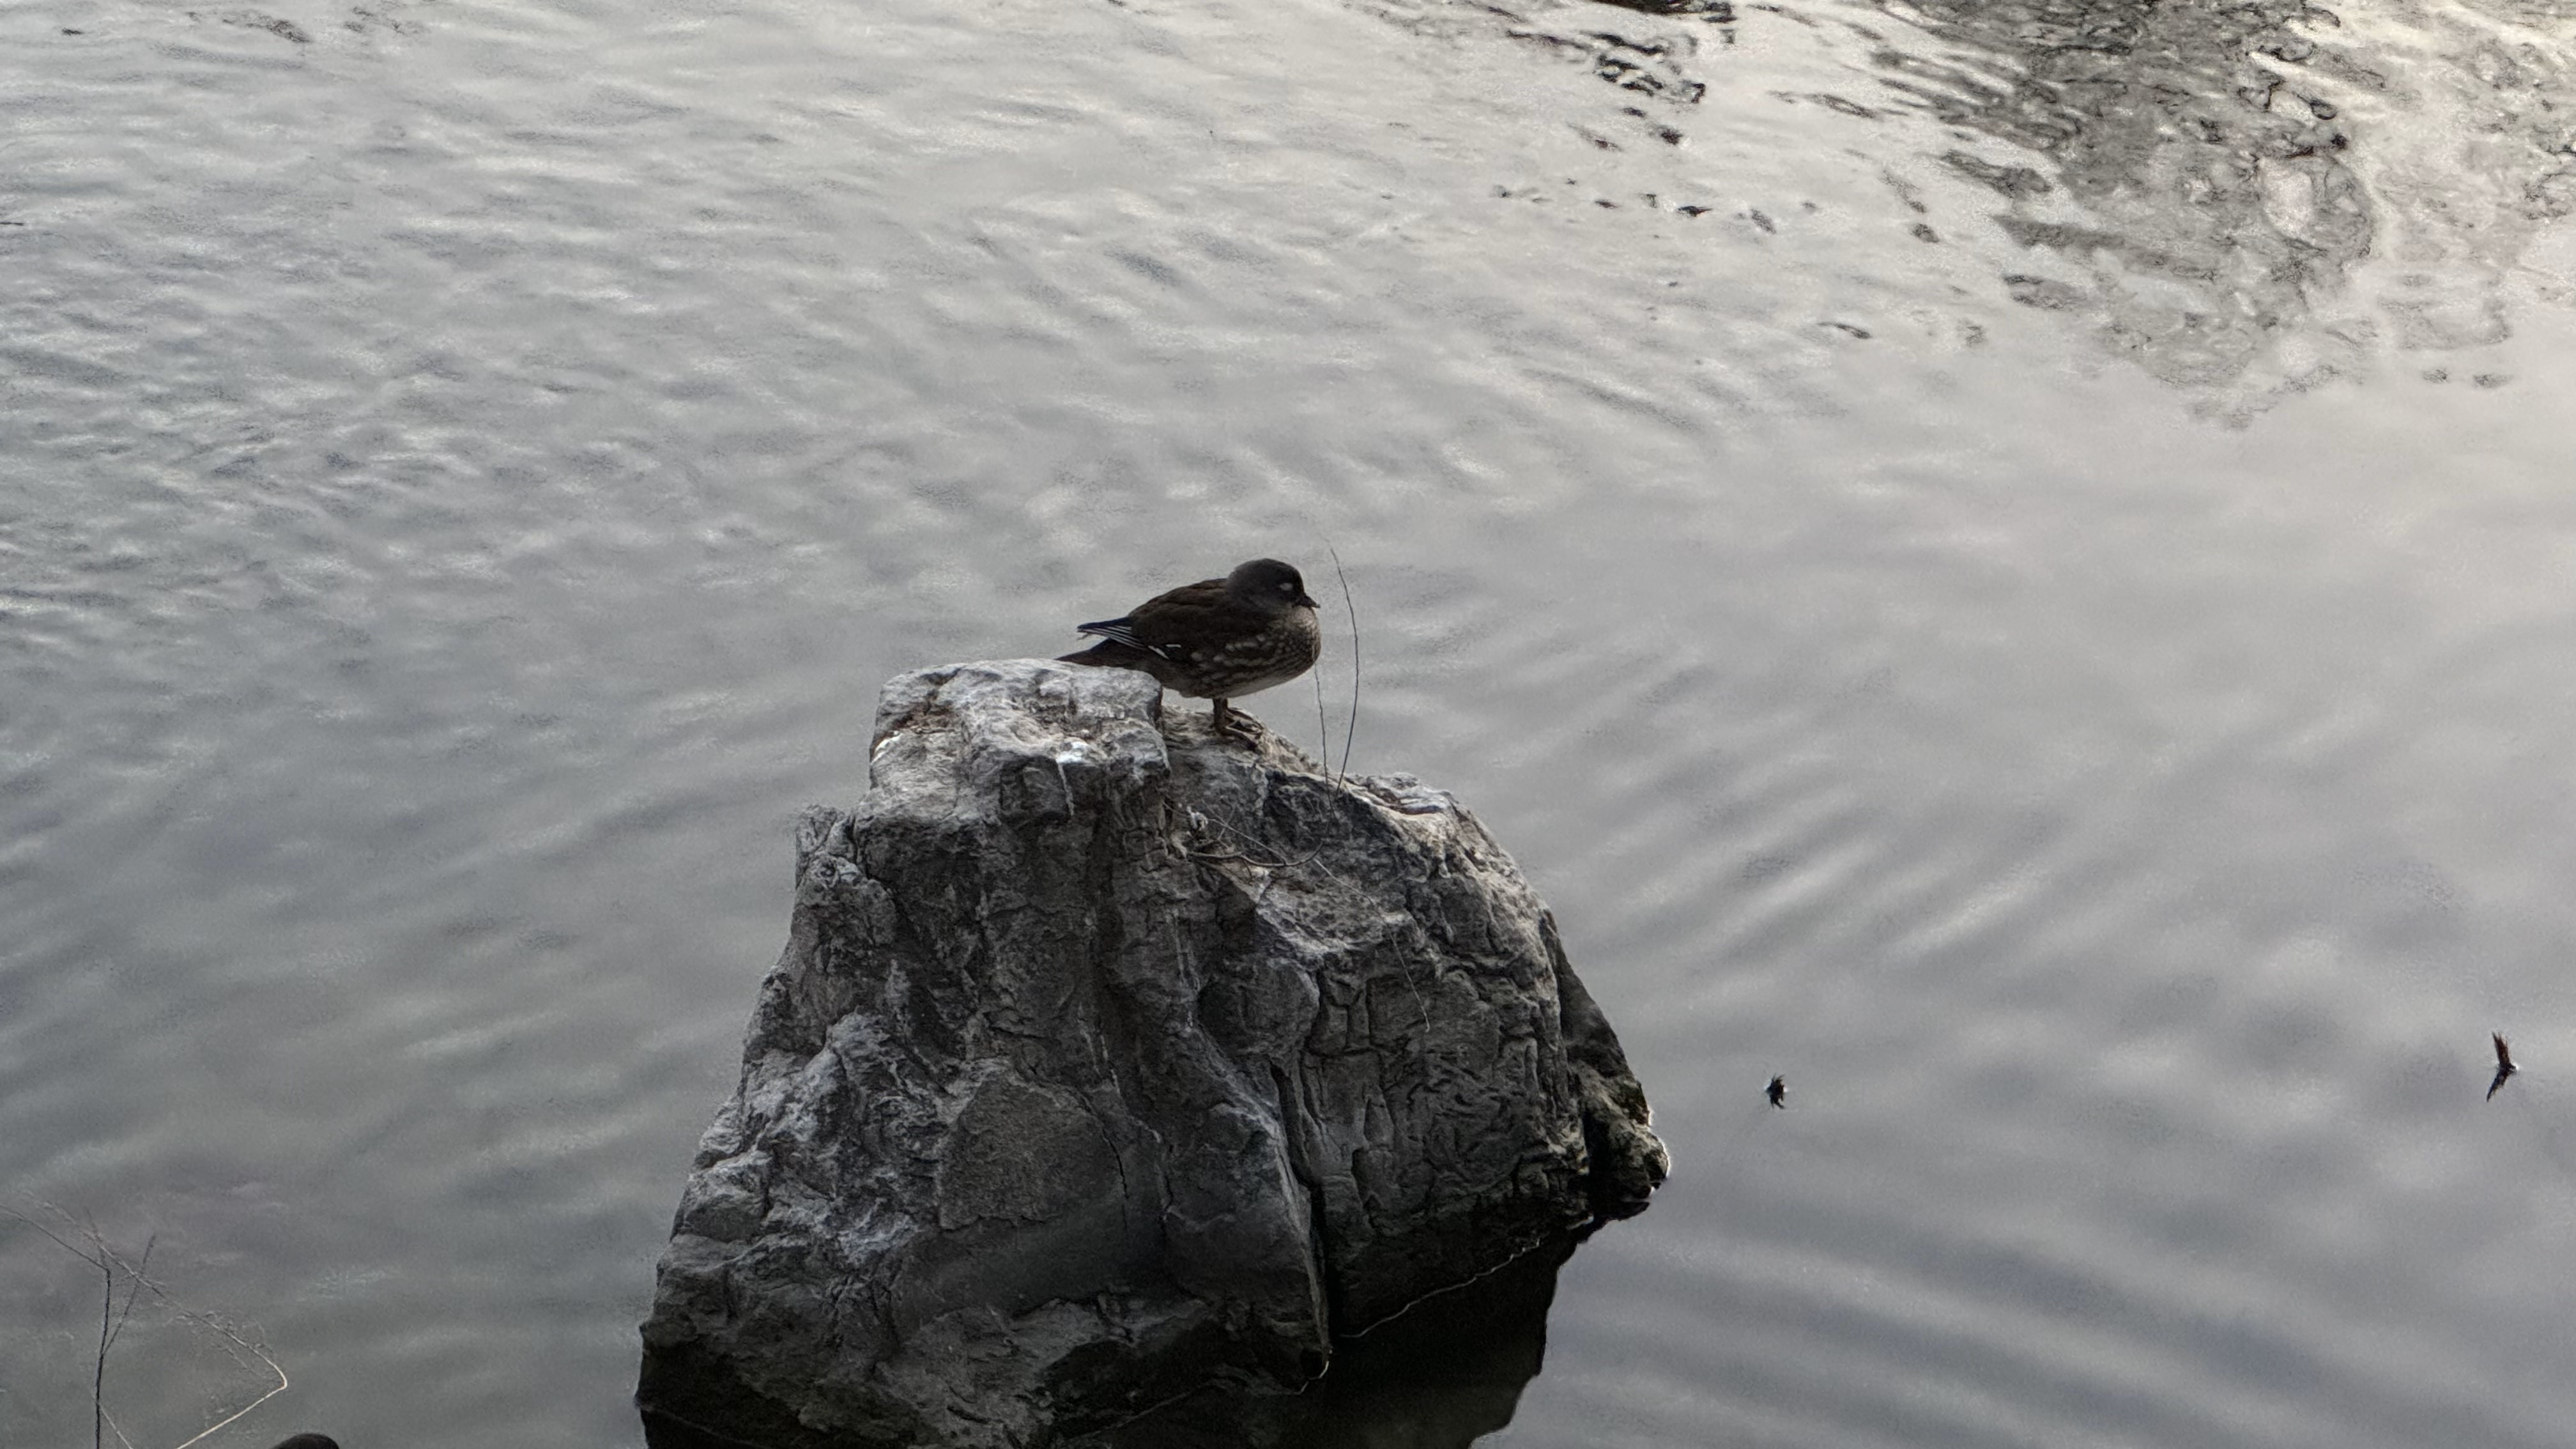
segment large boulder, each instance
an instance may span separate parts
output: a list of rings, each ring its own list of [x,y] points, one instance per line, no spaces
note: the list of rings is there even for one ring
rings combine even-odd
[[[768,1446],[1034,1446],[1122,1420],[1213,1383],[1290,1391],[1325,1369],[1337,1338],[1644,1203],[1667,1163],[1615,1036],[1568,966],[1553,922],[1494,839],[1449,796],[1403,777],[1337,780],[1272,735],[1252,744],[1211,732],[1201,711],[1163,713],[1161,687],[1144,673],[1010,660],[922,670],[890,681],[879,704],[869,791],[855,811],[811,810],[799,832],[797,901],[788,947],[760,990],[738,1090],[704,1136],[659,1272],[638,1399],[650,1419]]]

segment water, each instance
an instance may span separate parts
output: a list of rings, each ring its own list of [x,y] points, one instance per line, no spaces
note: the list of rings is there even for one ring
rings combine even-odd
[[[1679,1169],[1651,1211],[1588,1244],[1557,1282],[1544,1366],[1493,1446],[2556,1445],[2576,1408],[2576,1147],[2566,1129],[2576,786],[2576,507],[2557,404],[2576,383],[2567,6],[2490,0],[2317,10],[2172,5],[1523,7],[1314,0],[635,8],[468,0],[217,8],[62,0],[0,15],[0,639],[0,1191],[90,1217],[184,1304],[247,1326],[293,1383],[215,1442],[259,1446],[302,1426],[364,1445],[632,1446],[633,1331],[694,1138],[727,1089],[752,988],[783,938],[793,812],[858,794],[875,687],[902,667],[1073,647],[1069,626],[1260,552],[1349,573],[1366,649],[1355,765],[1415,771],[1469,800],[1530,871],[1650,1091]],[[86,1443],[97,1278],[22,1224],[0,1222],[0,1442]],[[214,1330],[148,1297],[111,1360],[107,1401],[134,1444],[176,1445],[264,1382]],[[1315,697],[1293,685],[1251,707],[1311,740]],[[2510,1034],[2527,1071],[2486,1103],[2488,1030]],[[1338,733],[1350,661],[1338,644],[1320,672]]]

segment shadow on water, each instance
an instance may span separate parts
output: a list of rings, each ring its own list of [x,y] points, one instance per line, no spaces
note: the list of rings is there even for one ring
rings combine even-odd
[[[1330,1371],[1298,1395],[1259,1395],[1214,1390],[1177,1401],[1124,1425],[1069,1441],[1070,1449],[1460,1449],[1510,1423],[1523,1389],[1542,1367],[1547,1319],[1560,1271],[1577,1244],[1568,1240],[1532,1250],[1494,1273],[1431,1299],[1339,1345]],[[714,1437],[681,1423],[647,1413],[643,1419],[649,1449],[742,1449],[745,1441]]]

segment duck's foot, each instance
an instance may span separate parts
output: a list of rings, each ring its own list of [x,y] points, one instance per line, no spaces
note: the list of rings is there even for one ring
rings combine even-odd
[[[1230,736],[1248,745],[1256,745],[1266,732],[1265,727],[1248,715],[1231,709],[1225,700],[1217,699],[1213,701],[1212,726],[1219,736]]]

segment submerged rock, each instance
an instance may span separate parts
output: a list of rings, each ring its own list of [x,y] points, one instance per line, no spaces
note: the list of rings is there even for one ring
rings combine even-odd
[[[1211,733],[1198,713],[1163,718],[1160,686],[1141,673],[1015,661],[928,669],[890,681],[879,707],[869,792],[855,811],[812,810],[802,826],[792,936],[753,1013],[740,1088],[705,1135],[660,1268],[638,1398],[649,1420],[767,1445],[1033,1446],[1116,1423],[1212,1385],[1293,1391],[1327,1367],[1337,1338],[1644,1203],[1667,1165],[1615,1036],[1568,966],[1553,924],[1499,845],[1447,795],[1402,777],[1336,781],[1274,736],[1252,746]]]

